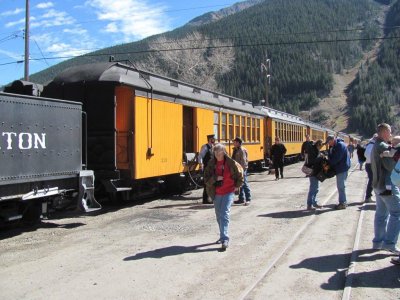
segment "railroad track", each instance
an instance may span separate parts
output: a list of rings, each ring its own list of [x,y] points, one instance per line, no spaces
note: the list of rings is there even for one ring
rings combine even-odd
[[[275,278],[279,272],[279,268],[285,265],[284,258],[291,252],[296,251],[295,247],[304,236],[309,229],[318,222],[318,218],[323,217],[319,210],[314,213],[307,218],[307,219],[291,237],[284,246],[283,248],[279,249],[258,275],[239,296],[238,299],[248,299],[263,298],[266,296],[259,290],[263,291],[263,285],[267,285],[272,273],[275,273]],[[352,281],[355,270],[358,251],[364,216],[364,209],[360,208],[358,218],[355,218],[357,223],[351,233],[351,239],[352,247],[351,252],[347,255],[351,255],[350,262],[346,268],[342,269],[345,273],[343,285],[344,289],[342,296],[342,300],[347,300],[351,298],[352,285]],[[333,190],[328,195],[324,197],[323,201],[319,201],[324,207],[335,198],[334,197],[337,193],[335,181],[333,183]],[[350,169],[348,180],[358,171],[358,164]],[[357,195],[361,202],[363,199],[363,195]],[[349,189],[347,189],[348,199],[352,197],[349,196]]]

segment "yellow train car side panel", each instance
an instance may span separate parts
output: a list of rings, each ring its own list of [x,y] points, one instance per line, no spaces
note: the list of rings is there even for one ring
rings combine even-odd
[[[213,134],[214,111],[200,108],[194,108],[195,127],[196,135],[195,133],[196,139],[194,147],[195,151],[199,152],[202,146],[208,142],[207,139],[207,135]]]
[[[244,144],[243,146],[247,149],[249,158],[249,161],[256,161],[264,159],[265,143],[265,137],[266,139],[265,130],[264,119],[260,119],[260,131],[259,142],[254,143],[250,144]]]
[[[286,156],[291,155],[300,154],[301,152],[301,147],[303,142],[283,142],[287,150]]]
[[[135,103],[135,137],[134,141],[135,171],[135,179],[138,179],[179,173],[183,169],[182,162],[182,139],[183,117],[183,109],[182,105],[156,100],[151,100],[145,97],[136,96]]]

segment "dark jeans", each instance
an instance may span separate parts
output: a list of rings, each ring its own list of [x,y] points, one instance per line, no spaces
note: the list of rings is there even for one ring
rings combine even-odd
[[[365,169],[367,173],[368,177],[368,181],[366,191],[365,199],[371,198],[372,196],[372,189],[373,191],[372,184],[372,178],[373,176],[370,162],[365,164]]]
[[[275,171],[275,177],[278,178],[279,178],[279,174],[282,178],[283,176],[283,166],[284,164],[283,159],[281,160],[275,160],[274,159],[273,164]]]

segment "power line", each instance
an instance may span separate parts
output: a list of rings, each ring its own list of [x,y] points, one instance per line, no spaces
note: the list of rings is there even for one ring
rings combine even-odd
[[[182,48],[164,49],[138,50],[140,51],[113,52],[101,53],[95,53],[82,55],[60,56],[37,58],[30,58],[30,61],[52,60],[57,59],[67,59],[81,57],[94,57],[114,55],[140,54],[151,53],[177,51],[201,50],[208,49],[231,48],[261,47],[270,46],[280,46],[297,45],[308,44],[331,43],[336,43],[349,42],[362,41],[385,40],[400,39],[400,36],[393,36],[389,37],[383,37],[361,38],[344,39],[320,40],[297,41],[279,42],[264,43],[244,44],[229,45],[207,46],[203,46]],[[17,61],[15,62],[11,62],[0,64],[0,66],[19,63],[22,61]]]
[[[45,62],[48,66],[49,68],[50,66],[50,65],[47,61],[41,49],[36,41],[37,40],[32,39],[36,45],[40,52]]]

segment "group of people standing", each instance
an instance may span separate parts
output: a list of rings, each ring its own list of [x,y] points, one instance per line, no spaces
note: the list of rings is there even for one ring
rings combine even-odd
[[[338,193],[338,204],[334,207],[337,209],[346,209],[347,205],[346,190],[346,182],[350,165],[350,155],[347,149],[347,147],[343,140],[332,135],[327,136],[325,143],[320,139],[315,141],[316,142],[311,141],[309,135],[307,135],[302,147],[302,154],[304,154],[305,164],[308,168],[312,169],[312,173],[307,175],[310,185],[307,200],[307,210],[314,210],[318,208],[322,208],[322,206],[318,204],[317,197],[319,189],[320,180],[318,177],[319,172],[321,172],[324,167],[323,162],[324,157],[321,150],[324,145],[329,145],[327,162],[329,163],[329,167],[336,177],[336,182]]]
[[[251,191],[249,187],[247,179],[248,159],[248,152],[242,145],[243,141],[239,136],[233,140],[234,147],[233,148],[232,158],[227,154],[226,147],[220,143],[215,144],[215,135],[207,135],[208,143],[202,146],[199,156],[199,163],[203,171],[205,187],[203,193],[203,203],[214,203],[214,207],[217,221],[219,228],[220,236],[216,243],[221,244],[222,250],[226,250],[229,245],[229,236],[228,232],[230,217],[230,210],[233,202],[236,204],[243,204],[247,207],[251,202]],[[234,202],[235,192],[239,196],[238,200]]]

